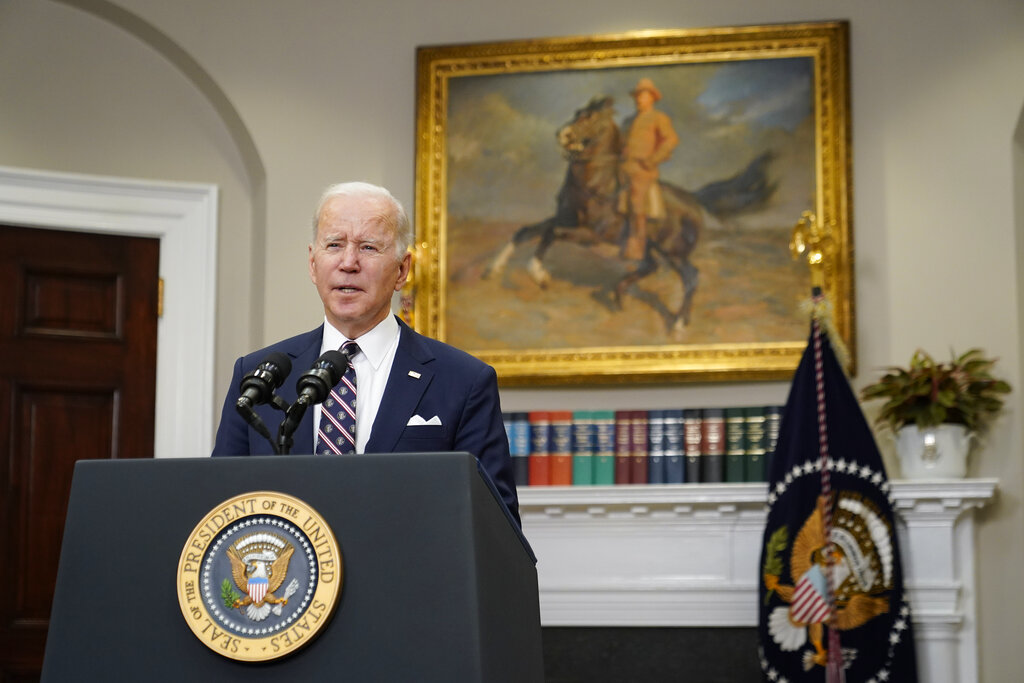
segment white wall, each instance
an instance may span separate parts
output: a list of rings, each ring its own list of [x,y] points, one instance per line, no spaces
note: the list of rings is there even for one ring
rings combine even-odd
[[[258,188],[254,189],[239,149],[217,112],[178,69],[140,40],[92,14],[49,1],[15,0],[0,2],[0,165],[131,178],[210,183],[218,185],[220,209],[218,242],[221,264],[217,285],[218,387],[226,382],[231,370],[224,353],[250,344],[253,338],[249,291],[252,274],[252,250],[258,248],[262,270],[262,245],[252,244],[255,215],[259,213]],[[176,284],[167,280],[168,296]]]
[[[918,345],[938,354],[979,344],[1001,358],[999,369],[1019,389],[970,473],[1001,478],[999,501],[983,513],[979,539],[982,680],[1015,680],[1024,598],[1013,586],[1024,560],[1024,478],[1019,391],[1024,390],[1021,288],[1022,154],[1011,146],[1024,102],[1024,3],[1014,0],[868,2],[807,0],[697,2],[693,0],[551,0],[345,3],[332,1],[208,0],[6,0],[0,4],[0,164],[69,171],[213,183],[221,188],[217,376],[225,388],[234,356],[318,323],[321,314],[304,266],[309,213],[323,185],[356,177],[387,185],[411,207],[414,187],[415,47],[421,45],[674,28],[838,19],[851,20],[855,265],[860,386],[881,366],[904,362]],[[783,401],[785,382],[599,389],[520,389],[503,391],[504,408],[704,405]],[[225,100],[213,103],[196,75],[208,75]],[[180,50],[153,49],[161,37]],[[270,273],[265,292],[251,282]],[[240,135],[252,140],[253,150],[240,149]],[[266,178],[254,175],[253,153]],[[238,118],[225,117],[225,103]]]

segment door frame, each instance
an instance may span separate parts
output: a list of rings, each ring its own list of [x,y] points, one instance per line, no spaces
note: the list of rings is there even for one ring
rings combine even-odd
[[[212,447],[218,190],[215,185],[158,181],[42,171],[0,166],[0,222],[15,226],[79,231],[93,233],[158,238],[160,242],[159,276],[165,281],[162,318],[158,319],[156,405],[154,457],[209,456]]]

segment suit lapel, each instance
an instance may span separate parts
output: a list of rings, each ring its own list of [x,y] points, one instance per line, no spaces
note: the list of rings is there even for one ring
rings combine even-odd
[[[434,359],[429,350],[419,342],[418,335],[399,319],[401,331],[398,345],[389,378],[365,450],[369,453],[384,453],[391,452],[433,378],[434,374],[427,366]]]
[[[284,351],[292,358],[293,370],[285,384],[281,388],[281,395],[289,404],[293,403],[297,396],[296,385],[298,378],[309,369],[318,358],[323,335],[323,325],[305,335],[298,338],[297,343]],[[304,414],[293,436],[292,454],[310,454],[314,452],[313,435],[313,409],[308,409]],[[278,413],[283,420],[283,414]]]

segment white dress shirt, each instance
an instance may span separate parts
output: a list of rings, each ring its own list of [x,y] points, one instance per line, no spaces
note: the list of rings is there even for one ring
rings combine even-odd
[[[352,362],[356,372],[356,453],[364,453],[373,423],[379,408],[395,356],[401,331],[395,316],[389,313],[380,323],[354,341],[359,345],[360,352],[354,356]],[[328,350],[339,350],[348,339],[328,322],[325,316],[321,355]],[[317,434],[322,406],[316,404],[313,413],[314,450],[317,442]]]

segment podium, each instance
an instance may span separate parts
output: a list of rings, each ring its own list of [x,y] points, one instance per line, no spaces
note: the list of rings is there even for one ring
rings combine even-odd
[[[258,681],[307,680],[523,683],[543,680],[537,576],[532,552],[470,454],[460,453],[339,456],[282,456],[103,461],[79,461],[75,468],[42,674],[42,681]],[[245,662],[219,654],[193,634],[179,605],[176,582],[182,551],[198,523],[222,502],[255,490],[281,492],[314,507],[333,532],[343,560],[343,582],[331,620],[303,648],[273,661]]]

